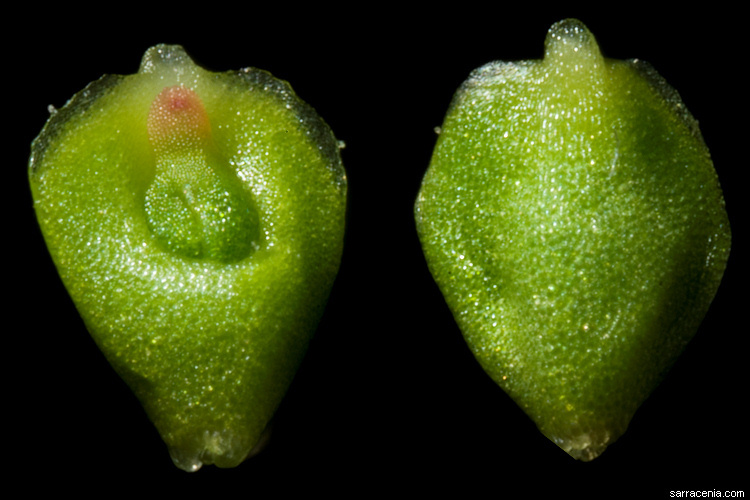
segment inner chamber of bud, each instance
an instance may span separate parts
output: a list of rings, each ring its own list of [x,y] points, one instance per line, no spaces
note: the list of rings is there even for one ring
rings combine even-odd
[[[256,248],[258,237],[258,213],[249,193],[245,191],[236,175],[217,150],[212,140],[211,125],[203,104],[196,92],[182,85],[165,88],[152,102],[147,121],[149,140],[154,153],[155,165],[155,176],[145,195],[145,211],[149,229],[156,240],[169,251],[184,257],[229,262],[237,261],[249,255]]]

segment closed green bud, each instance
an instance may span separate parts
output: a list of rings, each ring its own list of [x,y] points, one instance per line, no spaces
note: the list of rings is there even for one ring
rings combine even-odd
[[[417,227],[428,265],[472,351],[484,370],[524,409],[545,435],[574,457],[590,461],[624,433],[632,417],[698,329],[720,283],[730,249],[730,229],[717,176],[697,125],[674,90],[642,61],[615,61],[603,57],[592,34],[578,21],[568,20],[555,24],[548,33],[543,61],[493,62],[475,71],[457,92],[447,114],[416,204]]]

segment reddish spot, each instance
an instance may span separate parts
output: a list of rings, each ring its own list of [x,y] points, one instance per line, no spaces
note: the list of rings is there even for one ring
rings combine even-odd
[[[194,90],[181,85],[164,88],[151,104],[147,122],[149,136],[153,146],[157,152],[174,146],[187,147],[191,145],[197,146],[202,142],[210,137],[210,125],[206,111],[200,98]]]
[[[172,110],[184,109],[185,108],[189,105],[189,101],[186,99],[180,97],[174,96],[172,96],[171,101],[167,104],[170,105]]]

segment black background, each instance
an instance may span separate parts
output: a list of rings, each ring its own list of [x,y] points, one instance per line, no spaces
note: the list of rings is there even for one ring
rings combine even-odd
[[[14,464],[2,473],[34,490],[113,492],[128,489],[162,488],[163,492],[255,495],[261,492],[342,493],[355,498],[367,491],[417,493],[488,490],[491,494],[552,492],[609,498],[625,493],[647,498],[669,498],[669,490],[747,490],[747,325],[743,323],[745,228],[740,172],[748,157],[739,153],[747,144],[744,63],[739,14],[710,7],[699,12],[653,12],[647,9],[553,10],[533,5],[527,12],[488,11],[486,5],[461,4],[411,12],[403,5],[284,7],[276,9],[171,6],[165,11],[130,5],[127,10],[36,12],[15,20],[24,36],[5,40],[4,88],[8,98],[5,151],[11,151],[6,215],[13,221],[4,248],[12,298],[6,302],[6,368],[5,429],[11,438],[4,453]],[[193,475],[174,468],[162,441],[134,398],[97,350],[59,280],[36,224],[26,177],[29,145],[46,121],[48,104],[61,107],[73,94],[104,73],[134,74],[146,48],[159,42],[182,44],[199,65],[217,71],[256,66],[290,82],[299,96],[313,106],[346,145],[342,155],[349,179],[348,224],[343,262],[327,311],[300,371],[276,416],[271,442],[265,451],[232,470],[207,466]],[[547,28],[564,17],[579,17],[594,33],[606,57],[646,59],[674,86],[699,122],[723,187],[733,229],[733,249],[723,284],[699,332],[661,386],[636,414],[628,432],[593,463],[578,463],[552,444],[476,364],[427,270],[413,224],[413,203],[451,95],[472,69],[490,61],[541,58]]]

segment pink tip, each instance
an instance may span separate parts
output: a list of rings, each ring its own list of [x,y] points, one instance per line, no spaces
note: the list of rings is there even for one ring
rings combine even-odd
[[[211,136],[210,123],[202,102],[196,92],[182,85],[164,88],[156,97],[152,103],[149,111],[147,123],[149,137],[152,144],[157,153],[177,147],[181,148],[198,146]]]

